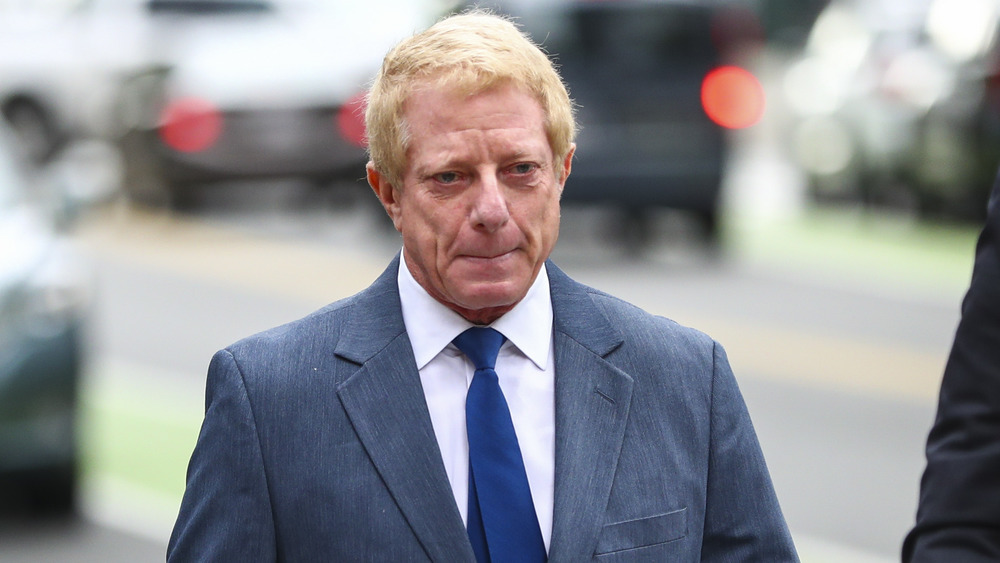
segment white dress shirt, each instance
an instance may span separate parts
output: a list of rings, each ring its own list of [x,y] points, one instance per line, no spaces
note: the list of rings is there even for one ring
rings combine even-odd
[[[498,355],[496,367],[500,386],[508,405],[522,455],[533,501],[546,549],[548,549],[552,530],[554,482],[554,367],[552,305],[545,265],[521,302],[491,325],[507,338]],[[401,257],[398,281],[404,324],[413,349],[426,401],[447,474],[463,521],[467,523],[469,454],[465,410],[466,395],[476,368],[450,341],[474,325],[430,296],[415,280]]]

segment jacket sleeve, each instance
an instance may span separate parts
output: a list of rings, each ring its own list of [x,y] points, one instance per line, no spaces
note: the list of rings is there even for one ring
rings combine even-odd
[[[205,418],[188,468],[186,486],[178,517],[168,545],[167,560],[171,562],[274,561],[276,557],[275,533],[262,454],[252,407],[249,400],[243,375],[231,352],[223,350],[214,355],[208,371]]]
[[[715,342],[710,421],[710,446],[705,523],[701,560],[707,562],[743,562],[747,561],[792,562],[798,559],[790,534],[784,519],[749,415],[724,351],[719,344]]]
[[[916,524],[903,543],[903,562],[943,561],[970,562],[1000,561],[1000,178],[993,188],[987,223],[979,239],[971,284],[963,302],[962,315],[943,376],[936,419],[929,435],[926,449],[927,463],[922,480]]]

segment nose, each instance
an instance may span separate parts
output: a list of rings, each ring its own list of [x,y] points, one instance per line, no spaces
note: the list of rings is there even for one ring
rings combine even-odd
[[[471,221],[476,228],[485,230],[489,232],[494,232],[503,226],[510,218],[509,211],[503,187],[494,176],[484,176],[476,187],[470,217]]]

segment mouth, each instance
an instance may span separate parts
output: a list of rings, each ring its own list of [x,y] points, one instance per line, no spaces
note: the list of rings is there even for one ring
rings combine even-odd
[[[462,259],[485,265],[498,263],[513,256],[516,250],[515,248],[504,252],[485,254],[467,254],[459,255]]]

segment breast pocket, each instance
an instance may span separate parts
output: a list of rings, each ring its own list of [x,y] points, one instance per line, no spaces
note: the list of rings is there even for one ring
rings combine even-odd
[[[600,534],[595,552],[596,556],[657,545],[682,539],[687,535],[687,509],[683,508],[678,510],[654,516],[606,525]]]

